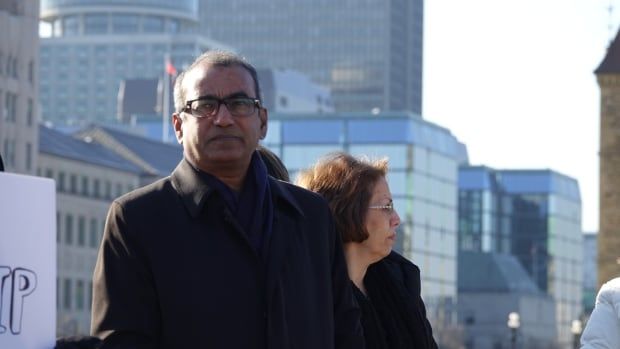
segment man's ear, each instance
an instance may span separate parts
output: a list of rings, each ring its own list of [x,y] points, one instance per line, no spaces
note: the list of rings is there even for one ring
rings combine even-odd
[[[178,113],[173,113],[172,116],[172,121],[174,128],[176,137],[179,144],[183,144],[183,131],[182,127],[183,121],[181,115]]]
[[[260,128],[260,138],[261,140],[265,138],[267,133],[268,117],[268,112],[266,108],[260,108],[259,110]]]

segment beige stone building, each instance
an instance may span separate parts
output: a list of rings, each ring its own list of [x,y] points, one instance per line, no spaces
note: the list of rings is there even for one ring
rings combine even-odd
[[[38,141],[37,134],[37,121],[39,112],[38,103],[38,66],[39,44],[38,32],[39,0],[1,0],[0,6],[0,148],[6,171],[19,173],[34,174],[36,170]]]
[[[54,130],[40,127],[40,148],[38,169],[39,175],[55,179],[57,198],[57,283],[56,287],[57,321],[57,336],[63,336],[89,333],[92,283],[92,275],[107,211],[113,198],[137,187],[140,180],[141,169],[101,146],[84,142]]]
[[[601,92],[600,121],[600,218],[598,240],[598,282],[599,286],[609,279],[620,276],[620,31],[609,47],[606,56],[595,72]]]
[[[56,183],[57,203],[57,283],[56,287],[57,321],[57,337],[89,334],[92,294],[92,275],[108,209],[113,199],[136,188],[169,174],[182,157],[180,147],[161,143],[112,129],[94,126],[73,135],[69,135],[41,126],[39,130],[39,159],[37,173],[42,176],[54,179]]]

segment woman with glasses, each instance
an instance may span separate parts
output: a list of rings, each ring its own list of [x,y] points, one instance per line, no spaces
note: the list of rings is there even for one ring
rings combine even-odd
[[[391,249],[396,240],[396,229],[400,223],[400,217],[394,209],[392,196],[386,179],[387,169],[387,160],[366,161],[343,153],[333,153],[321,159],[311,168],[300,173],[297,184],[320,194],[327,200],[334,217],[335,225],[343,240],[348,272],[356,298],[362,311],[362,321],[367,349],[384,348],[397,349],[404,348],[411,349],[438,348],[432,336],[432,329],[426,317],[425,307],[420,295],[420,273],[418,267]]]

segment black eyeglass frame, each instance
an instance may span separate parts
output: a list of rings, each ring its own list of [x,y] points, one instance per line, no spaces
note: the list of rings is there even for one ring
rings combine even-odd
[[[232,100],[239,100],[239,99],[252,101],[256,109],[262,109],[261,101],[256,98],[237,96],[239,97],[228,97],[221,99],[216,97],[210,96],[200,96],[197,98],[192,100],[186,101],[186,105],[184,107],[180,112],[187,112],[192,115],[199,118],[204,118],[216,116],[222,104],[224,104],[229,112],[234,116],[248,116],[252,114],[255,110],[250,113],[246,115],[237,115],[233,114],[229,108],[228,103]],[[197,101],[201,101],[202,100],[208,100],[217,101],[217,107],[213,114],[209,116],[196,115],[190,111],[192,111],[191,104]]]

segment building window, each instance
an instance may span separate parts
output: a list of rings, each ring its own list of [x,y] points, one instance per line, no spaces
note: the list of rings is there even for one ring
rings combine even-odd
[[[123,194],[122,189],[122,185],[121,183],[117,183],[116,186],[116,197],[120,197]]]
[[[58,173],[57,186],[57,190],[60,192],[64,192],[65,190],[65,173],[61,171]]]
[[[81,181],[81,194],[84,196],[88,196],[89,182],[88,177],[86,176],[82,176]]]
[[[105,184],[105,197],[106,199],[110,199],[112,198],[112,194],[111,183],[110,181],[106,181]]]
[[[73,194],[76,194],[77,192],[77,175],[73,174],[70,174],[69,181],[69,192]]]
[[[28,79],[30,83],[30,84],[34,84],[34,61],[31,59],[28,66]]]
[[[29,171],[32,169],[32,144],[29,142],[27,142],[26,145],[26,170]]]
[[[69,278],[64,279],[63,298],[63,308],[68,310],[71,309],[71,304],[72,292],[71,285],[72,287],[71,281]]]
[[[96,219],[92,218],[90,221],[90,237],[89,246],[92,248],[97,248],[99,243],[98,238],[98,224]]]
[[[118,33],[134,33],[138,31],[138,17],[134,15],[115,15],[112,19],[112,28],[113,32]]]
[[[86,229],[85,225],[86,225],[85,219],[83,216],[79,216],[78,219],[78,246],[82,246],[81,247],[85,246],[86,242]]]
[[[149,16],[145,16],[143,20],[143,32],[152,33],[160,33],[164,31],[164,21],[162,17]]]
[[[32,126],[33,124],[33,116],[34,112],[33,107],[33,100],[30,98],[28,98],[27,105],[27,126]]]
[[[95,179],[93,183],[93,195],[95,198],[99,198],[100,196],[100,181],[97,179]]]
[[[12,70],[12,74],[11,76],[16,79],[19,77],[18,70],[18,62],[17,57],[13,57],[12,62],[12,67],[11,72]]]
[[[76,307],[79,311],[84,309],[84,282],[81,280],[77,280],[76,285]]]
[[[12,57],[9,53],[9,55],[7,55],[7,58],[5,62],[5,68],[6,76],[8,76],[8,77],[12,76],[12,68],[11,70],[12,64]]]
[[[108,32],[108,16],[104,14],[94,14],[92,15],[86,15],[85,17],[84,30],[86,34],[102,34]]]
[[[78,34],[79,32],[79,26],[78,17],[76,16],[69,16],[65,17],[62,23],[62,36],[74,36]]]
[[[73,243],[73,217],[71,214],[67,214],[65,220],[65,244],[68,245],[72,245]]]
[[[5,97],[5,103],[4,114],[5,120],[15,122],[16,120],[16,115],[17,95],[15,94],[10,92],[6,92]]]

